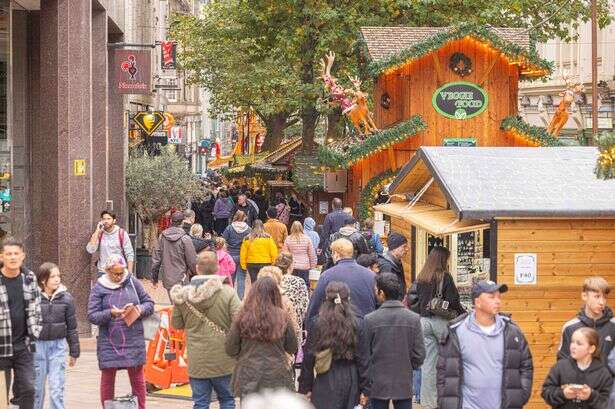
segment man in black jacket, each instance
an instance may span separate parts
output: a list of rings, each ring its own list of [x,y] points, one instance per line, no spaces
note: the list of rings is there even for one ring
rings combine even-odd
[[[398,233],[393,232],[389,234],[387,242],[388,246],[388,252],[378,256],[378,263],[380,267],[380,272],[386,272],[395,274],[398,278],[402,287],[402,294],[406,295],[406,285],[404,268],[401,260],[407,255],[409,249],[406,237]]]
[[[381,305],[379,309],[365,316],[365,341],[368,345],[363,349],[369,352],[369,364],[367,390],[363,391],[362,404],[367,396],[371,399],[372,409],[389,409],[389,401],[393,401],[394,409],[410,408],[412,403],[413,370],[421,366],[425,357],[425,349],[419,315],[408,310],[400,300],[403,295],[398,277],[391,273],[381,273],[376,277],[377,298]]]
[[[601,360],[605,365],[608,361],[608,357],[615,344],[615,323],[613,319],[613,312],[606,304],[606,298],[610,291],[609,283],[603,277],[589,277],[584,282],[582,292],[582,298],[584,305],[579,312],[576,317],[565,323],[562,330],[562,337],[557,354],[557,360],[570,358],[570,342],[572,335],[578,328],[585,327],[589,327],[593,328],[598,332],[600,339]],[[615,367],[610,367],[611,372],[615,374]]]
[[[233,209],[230,216],[229,220],[233,219],[235,213],[239,210],[243,211],[247,218],[246,222],[251,228],[255,220],[258,219],[258,213],[255,207],[249,202],[247,197],[245,193],[240,193],[237,198],[237,203]]]
[[[475,308],[473,312],[460,316],[449,324],[449,333],[440,350],[437,375],[438,405],[439,409],[521,409],[530,398],[533,378],[533,369],[532,358],[527,341],[521,330],[508,316],[500,314],[501,296],[508,289],[505,284],[499,285],[491,281],[480,281],[472,287],[472,297]]]
[[[352,243],[354,250],[353,258],[356,260],[359,255],[370,253],[368,244],[364,236],[359,232],[355,226],[357,221],[349,215],[344,225],[338,232],[331,235],[329,239],[329,243],[333,243],[336,239],[344,238],[348,240]],[[325,267],[329,268],[333,266],[333,262],[330,249],[327,249],[327,262]]]

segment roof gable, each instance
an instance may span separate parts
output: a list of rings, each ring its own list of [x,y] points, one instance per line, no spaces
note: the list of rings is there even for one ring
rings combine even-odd
[[[499,28],[478,26],[474,24],[467,23],[454,27],[362,27],[360,31],[368,56],[371,61],[368,68],[369,73],[374,77],[386,72],[390,72],[411,61],[422,57],[442,47],[449,42],[461,39],[468,36],[499,50],[508,58],[513,61],[518,62],[521,68],[521,79],[542,77],[551,73],[552,65],[549,61],[542,59],[535,51],[531,49],[529,36],[526,30],[518,28]]]
[[[597,179],[593,172],[597,156],[596,148],[590,147],[508,148],[481,148],[421,147],[413,159],[402,169],[390,188],[391,193],[404,194],[405,187],[412,185],[404,179],[412,176],[411,171],[420,161],[427,167],[447,198],[451,207],[462,219],[490,219],[496,217],[569,217],[573,218],[592,217],[615,217],[615,183]]]

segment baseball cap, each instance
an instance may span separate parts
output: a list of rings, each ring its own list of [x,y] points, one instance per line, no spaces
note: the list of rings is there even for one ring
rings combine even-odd
[[[183,221],[185,218],[183,212],[179,211],[175,211],[172,215],[171,220],[173,221],[171,222],[176,222]]]
[[[508,286],[505,284],[496,284],[495,282],[488,280],[481,280],[474,284],[471,291],[471,298],[474,299],[478,297],[484,293],[493,293],[497,291],[504,293],[508,291]]]

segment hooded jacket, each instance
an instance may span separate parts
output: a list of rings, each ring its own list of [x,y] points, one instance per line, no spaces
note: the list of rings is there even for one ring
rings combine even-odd
[[[594,359],[586,370],[581,370],[572,358],[559,360],[551,369],[547,377],[544,382],[541,395],[547,404],[556,409],[607,409],[609,395],[613,381],[610,371],[602,364],[600,360]],[[590,397],[586,402],[578,402],[570,400],[565,397],[561,386],[567,384],[588,385],[592,390]]]
[[[331,235],[329,239],[329,244],[333,243],[336,239],[344,238],[348,240],[352,243],[354,250],[353,258],[355,259],[362,254],[370,254],[369,246],[365,238],[355,227],[349,226],[345,226],[340,228],[338,232]],[[328,268],[333,266],[332,256],[330,248],[326,248],[325,251],[327,259],[325,268]]]
[[[304,226],[304,232],[310,239],[312,241],[313,247],[315,250],[319,248],[320,241],[320,237],[316,231],[314,230],[316,225],[316,223],[314,219],[310,217],[306,217],[303,224]]]
[[[119,283],[112,282],[107,275],[101,276],[91,291],[87,311],[89,322],[99,327],[99,334],[97,338],[97,356],[100,369],[111,368],[128,368],[143,365],[146,359],[145,344],[142,319],[154,313],[154,304],[139,280],[135,279],[130,273],[126,273]],[[129,303],[139,306],[141,313],[140,318],[128,327],[122,318],[114,318],[111,313],[112,306],[121,308]]]
[[[233,289],[224,285],[219,277],[211,276],[205,282],[199,285],[176,286],[171,289],[170,295],[174,306],[172,318],[172,324],[174,328],[185,331],[188,355],[188,373],[190,377],[201,379],[219,377],[232,374],[236,361],[225,353],[225,335],[218,330],[226,332],[230,329],[233,317],[240,308],[240,302],[237,295]],[[188,303],[219,328],[216,329],[202,320],[188,307]]]
[[[164,289],[170,289],[175,285],[187,281],[190,277],[196,273],[196,253],[192,239],[181,227],[176,227],[172,226],[163,231],[160,238],[158,247],[155,250],[152,257],[152,278],[154,283],[158,282],[161,272]]]
[[[50,297],[42,290],[41,295],[42,330],[38,339],[44,341],[61,339],[66,338],[69,348],[69,353],[71,357],[78,358],[80,355],[80,348],[75,311],[74,299],[65,286],[61,285]]]
[[[240,255],[240,252],[243,241],[249,234],[251,231],[251,229],[246,222],[238,222],[236,221],[227,226],[223,232],[222,236],[225,240],[227,244],[227,249],[230,255],[236,259],[238,259]]]
[[[570,343],[572,335],[578,328],[585,327],[589,327],[595,329],[598,333],[600,337],[601,360],[605,363],[608,362],[608,357],[610,352],[615,344],[615,319],[612,310],[606,306],[602,317],[595,321],[587,316],[585,312],[585,307],[583,306],[575,318],[565,323],[562,329],[562,336],[557,355],[557,360],[569,358],[570,354]],[[615,367],[611,367],[611,371],[615,374]]]
[[[234,207],[229,218],[232,219],[237,211],[240,210],[245,214],[247,218],[246,223],[250,226],[252,226],[255,220],[258,219],[258,212],[254,206],[248,201],[241,206],[238,202]]]
[[[499,314],[504,322],[502,331],[504,343],[504,347],[502,364],[503,368],[501,391],[501,404],[500,409],[520,409],[527,403],[531,394],[533,375],[533,369],[532,358],[527,341],[521,330],[507,315]],[[443,409],[461,409],[463,404],[464,366],[457,329],[469,318],[467,313],[450,322],[449,331],[440,348],[437,370],[438,408]]]

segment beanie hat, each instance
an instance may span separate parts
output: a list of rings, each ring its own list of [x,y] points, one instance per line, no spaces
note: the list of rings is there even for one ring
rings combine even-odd
[[[392,233],[390,234],[389,234],[387,242],[389,251],[396,250],[394,249],[398,248],[407,243],[407,241],[406,237],[398,233]]]

